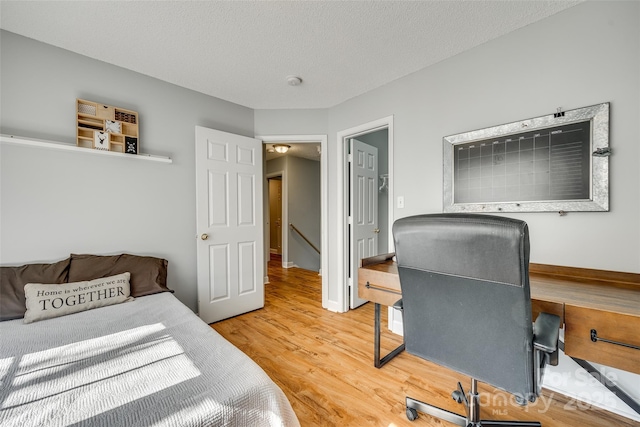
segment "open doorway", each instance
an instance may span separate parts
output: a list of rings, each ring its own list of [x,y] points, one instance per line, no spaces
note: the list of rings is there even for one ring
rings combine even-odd
[[[338,272],[342,276],[338,311],[346,311],[357,307],[367,301],[359,298],[357,272],[361,258],[393,251],[392,227],[393,216],[393,116],[339,132],[338,143],[342,145],[339,172],[339,187],[342,191],[340,212],[342,218],[339,239],[343,254],[339,258]]]
[[[281,198],[282,203],[281,224],[281,241],[282,263],[283,267],[293,266],[292,255],[302,255],[309,252],[320,259],[318,272],[322,275],[323,308],[327,308],[325,302],[328,297],[328,282],[327,275],[321,273],[328,271],[328,258],[322,249],[328,247],[327,229],[328,231],[327,214],[328,205],[327,198],[327,163],[326,159],[327,145],[327,135],[270,135],[266,136],[256,136],[256,138],[261,139],[265,148],[264,164],[265,162],[265,189],[269,188],[267,184],[269,179],[280,177],[282,189]],[[289,200],[290,194],[294,195],[298,184],[297,180],[290,175],[293,169],[282,166],[276,166],[276,170],[267,171],[267,158],[271,158],[274,153],[268,153],[266,149],[270,149],[276,144],[289,146],[291,151],[298,149],[309,152],[315,150],[319,165],[320,183],[319,196],[320,202],[319,217],[313,220],[319,229],[319,243],[313,239],[313,245],[308,244],[295,228],[305,234],[304,221],[309,220],[305,216],[297,215],[302,224],[292,224],[291,218],[296,217],[296,210],[305,208],[302,204],[291,209],[291,204],[296,202]],[[265,269],[271,253],[271,222],[266,214],[265,217],[265,246]],[[265,213],[269,208],[268,191],[264,191]],[[298,163],[297,168],[302,162],[289,162],[289,166],[293,163]],[[320,253],[313,252],[317,249]]]
[[[266,164],[265,168],[269,191],[268,221],[270,249],[271,254],[281,244],[282,268],[296,267],[311,271],[320,272],[321,204],[320,144],[308,143],[290,143],[286,144],[266,144]],[[280,153],[273,147],[280,148]]]

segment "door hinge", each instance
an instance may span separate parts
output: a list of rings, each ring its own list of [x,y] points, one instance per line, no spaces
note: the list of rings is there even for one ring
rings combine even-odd
[[[353,154],[348,154],[348,162],[351,163],[353,162]]]

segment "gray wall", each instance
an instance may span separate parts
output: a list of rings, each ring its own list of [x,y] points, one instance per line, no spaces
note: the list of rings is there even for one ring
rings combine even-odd
[[[405,196],[405,209],[395,209],[395,218],[421,213],[442,211],[442,137],[453,134],[552,113],[559,107],[570,109],[611,101],[610,143],[614,154],[610,159],[610,191],[611,211],[607,213],[570,213],[563,218],[556,213],[511,214],[527,221],[531,228],[532,262],[635,272],[640,272],[640,185],[638,162],[640,158],[640,2],[587,2],[373,91],[330,110],[330,134],[360,123],[393,114],[395,131],[395,196]]]
[[[559,107],[567,110],[611,101],[610,144],[614,154],[610,159],[610,213],[570,213],[562,218],[556,213],[509,214],[528,221],[531,232],[531,262],[640,273],[640,120],[640,2],[586,2],[553,16],[386,85],[330,109],[328,118],[329,202],[329,248],[337,248],[337,230],[341,227],[337,196],[337,164],[339,158],[337,132],[388,116],[394,115],[394,195],[405,197],[405,209],[394,208],[393,219],[416,214],[442,211],[442,140],[444,136],[552,113]],[[263,113],[256,110],[256,128],[268,127],[271,132],[286,134],[295,117],[287,118],[287,111],[269,114],[270,124],[262,123]],[[336,251],[329,251],[329,300],[336,301],[338,281]],[[322,115],[317,112],[317,121],[322,121]]]
[[[267,174],[271,174],[279,172],[284,172],[286,167],[286,163],[288,156],[281,156],[276,158],[275,158],[266,162],[265,173]]]
[[[10,264],[63,259],[72,252],[106,254],[125,252],[163,257],[169,260],[169,286],[180,300],[195,311],[197,304],[196,272],[195,175],[195,126],[199,125],[253,137],[254,110],[192,91],[10,33],[2,31],[0,35],[1,69],[0,133],[71,143],[75,142],[75,98],[81,98],[138,111],[140,115],[140,143],[142,152],[168,156],[174,160],[171,165],[135,160],[23,147],[4,144],[0,145],[0,264]]]
[[[325,109],[309,109],[289,110],[255,110],[255,135],[263,136],[268,135],[323,135],[327,134],[328,124],[328,116],[329,110]]]
[[[288,206],[288,221],[296,226],[316,247],[322,251],[320,233],[321,225],[320,162],[296,157],[288,156],[287,168]],[[303,240],[297,233],[290,231],[288,238],[288,247],[289,261],[302,268],[315,271],[320,271],[320,255]]]

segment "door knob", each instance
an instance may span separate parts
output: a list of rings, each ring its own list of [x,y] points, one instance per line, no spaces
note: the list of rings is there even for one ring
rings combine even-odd
[[[203,240],[207,240],[208,238],[208,234],[204,233],[199,237]]]
[[[377,234],[380,232],[380,229],[378,228],[376,228],[372,231]]]

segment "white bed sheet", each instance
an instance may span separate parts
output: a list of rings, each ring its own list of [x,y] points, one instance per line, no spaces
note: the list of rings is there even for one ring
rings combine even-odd
[[[258,365],[196,316],[169,292],[138,298],[134,301],[28,324],[18,320],[0,322],[0,425],[21,427],[46,426],[298,426],[299,422],[283,392]]]

